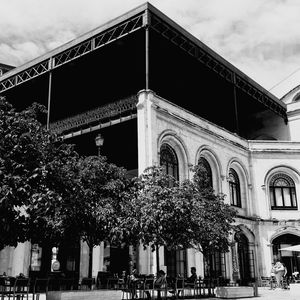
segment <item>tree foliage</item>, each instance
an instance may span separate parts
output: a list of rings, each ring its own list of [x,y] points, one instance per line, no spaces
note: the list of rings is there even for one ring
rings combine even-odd
[[[38,104],[34,104],[21,112],[17,112],[2,96],[0,99],[0,179],[1,183],[0,190],[0,217],[1,221],[0,234],[0,249],[6,246],[16,246],[18,242],[22,242],[28,239],[28,235],[30,231],[31,217],[30,208],[34,208],[35,203],[40,202],[59,201],[59,195],[56,190],[55,176],[57,165],[62,164],[68,159],[72,151],[70,146],[64,145],[56,141],[56,137],[48,132],[41,124],[38,120],[38,117],[45,112],[44,107]]]
[[[215,194],[211,188],[204,183],[208,182],[199,176],[207,176],[201,168],[195,169],[195,177],[193,181],[187,180],[180,184],[172,177],[164,173],[163,169],[159,167],[150,167],[142,174],[138,180],[134,207],[137,212],[138,219],[136,232],[138,233],[139,239],[144,246],[151,246],[153,250],[158,247],[163,246],[169,249],[198,248],[206,255],[211,252],[228,250],[228,237],[233,228],[235,212],[230,206],[224,203],[224,196]]]
[[[91,156],[93,157],[83,157],[78,160],[76,167],[76,176],[75,180],[77,183],[76,192],[69,195],[67,206],[71,206],[71,210],[66,216],[65,223],[65,227],[73,228],[75,232],[79,233],[82,240],[87,242],[90,247],[98,245],[103,241],[109,241],[113,240],[115,229],[118,225],[119,221],[119,216],[122,210],[122,200],[125,196],[129,181],[126,175],[126,170],[108,162],[105,157]]]

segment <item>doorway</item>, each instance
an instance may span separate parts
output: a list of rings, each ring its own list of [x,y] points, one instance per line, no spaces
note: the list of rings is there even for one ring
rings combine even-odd
[[[291,246],[300,244],[300,237],[296,235],[290,234],[284,234],[280,236],[279,236],[273,240],[272,245],[273,243],[273,257],[274,261],[278,260],[278,259],[282,261],[285,265],[287,269],[287,276],[292,276],[292,273],[296,271],[300,272],[300,256],[299,252],[291,251],[282,251],[278,249],[285,248]]]

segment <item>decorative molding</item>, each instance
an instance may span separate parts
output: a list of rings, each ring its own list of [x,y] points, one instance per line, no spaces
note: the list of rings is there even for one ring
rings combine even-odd
[[[59,135],[66,133],[73,130],[86,128],[93,125],[98,124],[104,121],[111,121],[111,119],[120,118],[133,112],[136,113],[137,96],[131,96],[116,102],[111,103],[83,113],[52,123],[50,123],[50,130],[55,133]]]

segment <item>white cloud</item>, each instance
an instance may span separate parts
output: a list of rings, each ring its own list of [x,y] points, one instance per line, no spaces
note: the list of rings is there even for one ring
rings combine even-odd
[[[151,3],[198,38],[259,83],[268,89],[297,69],[300,61],[300,39],[299,22],[300,0],[184,0],[153,0]],[[62,44],[145,2],[140,0],[18,0],[0,0],[0,28],[6,28],[0,31],[0,62],[9,64],[18,65]],[[276,93],[280,93],[277,87]]]

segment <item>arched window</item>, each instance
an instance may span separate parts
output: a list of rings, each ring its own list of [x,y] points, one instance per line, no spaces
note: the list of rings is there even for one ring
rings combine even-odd
[[[271,179],[269,187],[270,189],[270,194],[271,208],[274,209],[297,209],[297,203],[296,196],[295,185],[293,181],[290,177],[285,174],[281,173],[279,173],[274,175]]]
[[[180,250],[169,250],[165,246],[164,251],[165,264],[167,267],[167,276],[171,277],[175,277],[179,274],[184,277],[187,273],[186,268],[187,265],[186,260],[186,249]],[[179,180],[178,164],[178,160],[175,152],[168,144],[163,144],[160,149],[160,164],[163,168],[166,174],[171,175],[177,180]],[[169,184],[172,185],[171,181]]]
[[[178,169],[178,160],[175,152],[169,145],[165,144],[164,143],[161,147],[160,152],[160,164],[168,175],[172,175],[176,180],[179,180]]]
[[[293,99],[293,100],[291,101],[296,102],[300,101],[300,93],[298,93]]]
[[[229,181],[230,197],[230,201],[231,205],[238,207],[241,207],[241,201],[240,186],[240,182],[237,174],[235,170],[231,168],[230,167],[229,174]]]
[[[204,187],[213,187],[212,175],[212,171],[209,163],[205,158],[201,157],[200,156],[198,163],[198,167],[199,165],[204,172],[203,174],[204,176],[203,180],[201,182]]]

